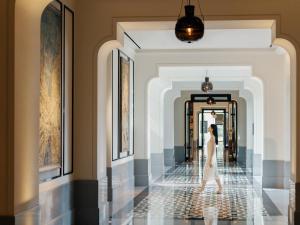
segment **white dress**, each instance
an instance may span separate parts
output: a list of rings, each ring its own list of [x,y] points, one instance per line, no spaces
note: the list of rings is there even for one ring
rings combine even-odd
[[[217,179],[219,178],[217,165],[216,154],[216,149],[215,138],[212,136],[208,142],[207,147],[207,158],[204,168],[203,180],[207,181]],[[212,165],[212,167],[211,168],[209,164],[210,160],[210,157],[212,157],[211,161]]]

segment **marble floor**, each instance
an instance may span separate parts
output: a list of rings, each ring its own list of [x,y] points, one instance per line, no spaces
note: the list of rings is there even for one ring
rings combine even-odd
[[[214,182],[208,183],[207,187],[203,193],[199,192],[205,158],[197,162],[188,162],[182,163],[171,169],[165,172],[164,176],[155,181],[149,188],[143,190],[140,188],[136,190],[134,202],[134,208],[130,210],[121,210],[113,216],[108,224],[141,225],[177,225],[181,224],[190,225],[202,224],[209,225],[225,224],[244,225],[288,225],[287,210],[288,191],[284,190],[263,190],[260,183],[255,180],[251,175],[251,171],[236,164],[224,162],[223,157],[218,156],[218,170],[224,187],[223,194],[216,194],[216,186]]]

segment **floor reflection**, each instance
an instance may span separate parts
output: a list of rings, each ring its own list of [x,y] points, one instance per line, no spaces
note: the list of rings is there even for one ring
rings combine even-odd
[[[250,171],[236,164],[224,163],[222,157],[218,157],[218,164],[219,172],[224,186],[224,190],[222,194],[217,194],[215,184],[209,183],[204,193],[200,192],[199,184],[201,179],[204,160],[196,163],[183,163],[166,172],[165,175],[135,197],[133,207],[121,211],[112,216],[110,224],[123,225],[175,225],[180,224],[193,225],[197,224],[210,225],[228,224],[243,225],[283,225],[288,224],[287,216],[282,213],[261,187],[260,182],[258,182],[249,175]]]
[[[217,225],[218,223],[218,208],[214,207],[207,207],[203,209],[203,214],[205,225]]]

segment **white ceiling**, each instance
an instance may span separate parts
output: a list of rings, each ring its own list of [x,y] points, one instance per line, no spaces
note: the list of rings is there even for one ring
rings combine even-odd
[[[203,81],[206,76],[210,77],[211,81],[242,81],[246,79],[251,78],[252,72],[252,66],[197,66],[193,65],[185,66],[178,65],[174,66],[163,65],[158,68],[160,78],[165,80],[178,81]]]
[[[192,43],[186,43],[178,40],[175,35],[174,30],[142,30],[130,31],[126,32],[141,48],[146,50],[149,49],[204,49],[243,48],[266,48],[270,46],[272,42],[271,35],[271,29],[206,29],[204,36],[202,39]]]
[[[205,21],[205,33],[203,38],[198,41],[191,43],[186,43],[178,40],[175,35],[174,31],[175,25],[175,21],[159,22],[124,22],[119,24],[119,28],[125,33],[144,50],[148,50],[152,49],[156,50],[163,49],[161,50],[172,49],[216,49],[267,48],[272,44],[274,29],[274,21],[270,20],[256,21],[246,21]],[[125,34],[125,43],[131,41]]]

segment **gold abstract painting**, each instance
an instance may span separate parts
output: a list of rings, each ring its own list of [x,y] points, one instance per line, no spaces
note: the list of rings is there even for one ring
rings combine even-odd
[[[41,20],[41,53],[40,64],[41,68],[40,81],[40,128],[39,163],[40,171],[49,169],[49,170],[61,167],[62,137],[62,95],[61,91],[62,81],[62,33],[62,15],[60,10],[50,4],[43,12]]]
[[[120,143],[121,145],[120,152],[127,152],[129,151],[130,141],[130,136],[129,138],[130,132],[130,63],[129,59],[121,56],[120,59],[120,97],[119,95],[120,103],[120,110],[121,108],[120,117],[120,125],[121,123],[120,136],[121,138]]]

